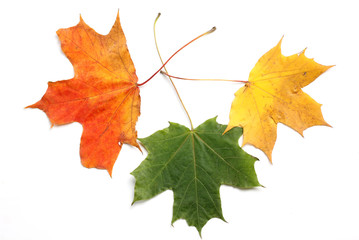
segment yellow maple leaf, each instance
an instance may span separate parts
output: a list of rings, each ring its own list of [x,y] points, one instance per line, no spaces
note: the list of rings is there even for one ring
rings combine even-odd
[[[277,45],[261,57],[250,73],[249,78],[247,83],[235,93],[235,98],[232,104],[230,112],[230,119],[226,132],[234,127],[239,126],[243,128],[243,145],[250,144],[262,150],[272,163],[272,152],[277,136],[277,123],[282,123],[292,128],[302,135],[304,130],[312,126],[319,125],[330,126],[323,118],[320,105],[301,89],[309,84],[332,66],[325,66],[317,63],[312,59],[307,58],[304,54],[305,50],[300,53],[285,57],[281,52],[281,39]]]

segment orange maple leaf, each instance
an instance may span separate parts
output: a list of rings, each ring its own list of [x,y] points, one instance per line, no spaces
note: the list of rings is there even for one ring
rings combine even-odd
[[[73,79],[54,82],[49,82],[47,91],[40,101],[27,107],[40,109],[45,112],[53,125],[61,125],[76,122],[82,123],[83,129],[80,147],[80,155],[83,166],[91,168],[107,169],[110,175],[123,143],[129,144],[139,148],[135,126],[140,112],[140,102],[139,89],[137,85],[138,78],[126,44],[126,39],[120,24],[118,13],[116,20],[108,35],[99,35],[80,18],[80,22],[74,27],[58,30],[57,34],[61,42],[62,50],[73,65],[75,74]]]

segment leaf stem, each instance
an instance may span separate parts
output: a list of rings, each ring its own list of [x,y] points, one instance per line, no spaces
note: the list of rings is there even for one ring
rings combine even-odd
[[[161,14],[159,13],[155,20],[153,28],[154,36],[155,43],[157,52],[161,62],[163,65],[163,69],[165,70],[166,74],[168,77],[177,95],[184,110],[188,118],[190,123],[191,129],[192,130],[194,129],[192,121],[190,116],[184,104],[176,87],[172,79],[169,75],[167,70],[163,63],[163,60],[160,53],[157,41],[156,32],[156,25],[157,21],[159,18]]]
[[[173,78],[182,80],[186,80],[201,81],[218,81],[235,82],[244,83],[248,83],[248,81],[241,80],[237,80],[221,79],[198,79],[186,78],[178,77],[168,74],[168,72],[160,71],[160,73],[169,77],[169,78]]]
[[[167,61],[163,63],[163,61],[162,60],[162,65],[152,76],[142,83],[138,84],[137,85],[137,86],[141,86],[145,84],[153,78],[156,74],[160,72],[162,68],[164,68],[167,63],[179,52],[184,48],[190,44],[203,36],[213,32],[217,29],[214,26],[213,28],[205,33],[202,34],[192,40],[183,46],[178,50],[171,56],[169,57]],[[159,13],[156,19],[154,25],[154,29],[155,27],[156,23],[160,15],[160,13]]]

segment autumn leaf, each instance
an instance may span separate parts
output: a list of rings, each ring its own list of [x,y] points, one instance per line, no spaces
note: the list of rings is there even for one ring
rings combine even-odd
[[[242,188],[249,188],[260,186],[254,168],[254,163],[257,159],[244,152],[238,145],[238,140],[242,133],[242,128],[234,128],[223,136],[222,134],[226,126],[218,124],[215,118],[208,120],[192,131],[178,123],[171,123],[168,128],[161,130],[146,138],[139,139],[148,151],[148,156],[132,174],[136,178],[134,202],[149,199],[162,192],[169,189],[174,192],[174,199],[172,223],[179,219],[185,219],[190,226],[195,226],[199,232],[209,219],[214,218],[224,219],[222,214],[219,188],[221,184]]]
[[[332,66],[325,66],[317,63],[312,59],[307,58],[304,54],[305,50],[298,54],[295,54],[287,57],[282,55],[281,50],[281,40],[276,46],[261,57],[250,73],[248,82],[235,93],[235,98],[232,104],[230,114],[230,120],[225,132],[237,126],[243,127],[243,145],[250,144],[260,149],[266,154],[270,161],[272,161],[272,152],[277,136],[277,124],[282,123],[292,128],[302,135],[304,130],[312,126],[319,125],[329,126],[323,118],[321,110],[321,105],[314,100],[308,95],[301,90],[313,81]]]
[[[47,91],[40,101],[27,107],[40,109],[45,112],[53,125],[61,125],[76,122],[82,123],[83,129],[80,147],[80,155],[83,166],[91,168],[107,169],[110,175],[123,143],[129,144],[139,148],[135,126],[140,112],[140,102],[139,89],[137,85],[138,78],[126,44],[126,40],[120,24],[119,13],[109,35],[101,35],[97,33],[85,23],[81,17],[79,23],[73,27],[58,30],[57,34],[61,42],[61,48],[74,67],[74,78],[56,82],[49,82]]]

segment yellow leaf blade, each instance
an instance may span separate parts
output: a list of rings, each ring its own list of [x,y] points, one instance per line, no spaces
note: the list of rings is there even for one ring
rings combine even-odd
[[[271,162],[272,151],[277,137],[277,123],[282,123],[290,127],[302,135],[304,130],[312,126],[318,125],[331,126],[325,122],[321,110],[321,105],[314,100],[300,89],[313,81],[332,66],[325,66],[317,63],[312,59],[307,58],[304,54],[305,51],[287,57],[281,54],[281,39],[278,44],[260,58],[255,66],[250,73],[248,83],[236,92],[230,113],[230,120],[226,132],[232,128],[238,126],[243,127],[243,145],[250,144],[262,150],[267,156]]]

